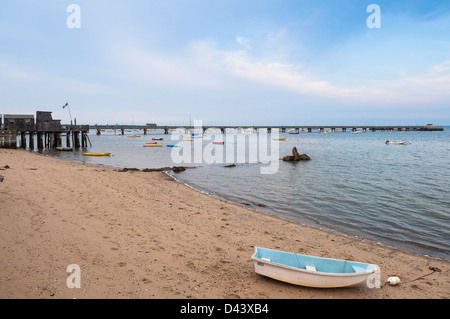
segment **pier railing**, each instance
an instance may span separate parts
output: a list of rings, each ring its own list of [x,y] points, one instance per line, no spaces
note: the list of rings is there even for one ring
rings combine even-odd
[[[15,131],[6,131],[0,130],[0,148],[17,148],[17,132]]]

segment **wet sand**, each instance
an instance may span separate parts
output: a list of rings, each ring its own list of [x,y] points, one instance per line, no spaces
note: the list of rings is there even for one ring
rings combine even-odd
[[[448,299],[450,292],[449,266],[447,262],[409,254],[398,250],[329,233],[256,212],[240,206],[209,197],[175,181],[163,172],[119,171],[115,168],[74,163],[38,155],[22,150],[0,149],[0,175],[4,175],[4,181],[0,183],[0,298],[85,298],[145,298],[180,299],[195,298],[308,299],[312,298],[341,299]],[[377,290],[366,287],[330,289],[316,289],[291,285],[256,275],[250,258],[256,246],[325,257],[358,261],[377,264],[381,269],[381,283],[385,283],[388,277],[397,276],[403,281],[397,286],[384,285]],[[69,275],[66,267],[75,263],[81,268],[81,288],[68,289],[66,281]]]

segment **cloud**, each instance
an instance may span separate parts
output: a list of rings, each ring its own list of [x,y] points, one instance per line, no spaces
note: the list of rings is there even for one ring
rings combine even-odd
[[[129,80],[140,83],[147,86],[165,87],[177,89],[205,89],[220,88],[222,80],[214,73],[216,68],[211,62],[211,56],[196,44],[192,44],[191,46],[174,54],[159,52],[155,50],[144,50],[136,46],[131,45],[125,46],[114,54],[114,58],[119,66],[118,72],[120,76],[124,76]]]
[[[326,80],[318,80],[304,71],[299,70],[293,65],[274,62],[265,63],[253,61],[240,52],[224,52],[223,55],[228,71],[240,78],[244,78],[270,87],[277,87],[304,95],[309,95],[341,100],[351,103],[360,103],[363,101],[369,101],[373,102],[394,99],[399,99],[399,95],[383,88],[359,87],[343,87],[335,85]]]
[[[442,73],[448,71],[450,71],[450,61],[446,61],[442,63],[441,63],[430,68],[430,73],[433,74],[437,74]]]
[[[251,44],[250,46],[251,41],[242,37],[238,36],[236,39],[237,42],[242,45],[246,48],[250,50],[251,48]]]
[[[444,97],[448,101],[450,94],[450,61],[445,61],[441,63],[433,66],[429,68],[427,73],[420,76],[409,77],[405,77],[402,81],[404,85],[410,87],[416,94],[421,93],[426,95],[428,99],[428,103],[434,100],[440,100]]]
[[[111,91],[107,86],[100,84],[76,79],[53,74],[41,73],[33,70],[29,70],[23,67],[0,61],[0,80],[2,80],[6,83],[11,83],[13,82],[25,85],[30,83],[38,87],[42,86],[47,88],[52,87],[58,87],[60,91],[85,94],[105,94]]]
[[[336,83],[326,78],[319,78],[314,74],[314,70],[299,66],[299,64],[278,62],[276,57],[264,57],[254,58],[249,50],[231,50],[221,49],[214,43],[206,41],[194,41],[174,54],[166,53],[156,50],[145,50],[132,45],[124,46],[120,51],[112,50],[119,53],[115,57],[127,78],[147,86],[165,88],[176,90],[183,89],[188,90],[193,89],[206,92],[223,91],[229,92],[230,97],[237,90],[242,90],[246,85],[250,86],[259,85],[264,93],[270,90],[282,90],[303,96],[326,98],[336,102],[354,106],[369,105],[380,107],[397,104],[404,107],[414,103],[423,103],[431,100],[440,102],[448,98],[450,90],[450,61],[446,61],[430,68],[427,74],[382,80],[376,80],[368,77],[356,85]],[[245,46],[252,41],[237,36],[236,41]]]
[[[40,81],[40,77],[37,76],[18,67],[14,65],[3,62],[0,61],[0,77],[9,80],[21,80],[32,81],[36,82]]]

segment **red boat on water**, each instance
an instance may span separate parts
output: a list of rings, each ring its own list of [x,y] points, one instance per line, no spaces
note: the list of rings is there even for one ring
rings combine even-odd
[[[146,144],[157,144],[157,142],[146,142]]]
[[[224,144],[224,142],[213,142],[213,144]]]

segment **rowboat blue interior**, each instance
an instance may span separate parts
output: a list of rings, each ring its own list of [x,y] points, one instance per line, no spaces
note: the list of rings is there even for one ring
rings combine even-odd
[[[317,272],[336,273],[351,273],[371,271],[376,268],[374,265],[350,261],[339,260],[303,255],[257,247],[256,252],[254,256],[263,260],[275,263],[303,269],[308,268],[305,266],[313,266]]]

